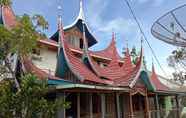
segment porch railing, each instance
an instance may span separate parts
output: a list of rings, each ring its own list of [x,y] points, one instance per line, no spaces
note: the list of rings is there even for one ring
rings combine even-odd
[[[178,113],[181,113],[177,111],[180,111],[180,109],[175,109],[169,110],[164,109],[160,110],[151,110],[148,112],[140,111],[134,112],[132,116],[131,115],[130,113],[126,113],[122,114],[121,115],[122,118],[178,118],[178,114]],[[116,114],[114,113],[107,113],[106,115],[105,113],[105,118],[116,118]],[[100,113],[94,113],[93,116],[93,118],[102,118],[102,114]],[[84,114],[81,114],[81,118],[90,118],[90,114],[88,113]],[[179,114],[180,117],[182,115],[180,114]]]
[[[122,118],[124,117],[125,118],[178,118],[178,116],[181,116],[180,109],[176,109],[168,110],[163,109],[161,110],[151,110],[148,112],[140,111],[134,112],[132,116],[131,115],[130,113],[124,113],[122,116]]]

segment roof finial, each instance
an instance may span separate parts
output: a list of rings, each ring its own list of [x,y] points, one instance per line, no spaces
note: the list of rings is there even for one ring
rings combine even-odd
[[[112,33],[112,43],[114,43],[115,45],[116,35],[114,31],[113,30]]]
[[[62,9],[61,5],[59,5],[58,8],[58,31],[60,29],[62,22],[62,17],[61,19],[62,15],[61,16]]]
[[[126,39],[126,47],[128,50],[128,39]]]
[[[115,35],[113,31],[112,32],[112,39],[115,39]]]
[[[80,6],[79,17],[78,15],[79,19],[84,20],[85,20],[84,12],[83,7],[83,0],[80,0]]]
[[[60,31],[62,26],[62,15],[61,14],[62,8],[60,4],[57,8],[58,10],[58,20],[57,18],[58,25],[58,29],[60,33]],[[58,55],[60,53],[60,49],[62,46],[60,39],[61,37],[59,32],[58,42],[59,47],[58,48]]]

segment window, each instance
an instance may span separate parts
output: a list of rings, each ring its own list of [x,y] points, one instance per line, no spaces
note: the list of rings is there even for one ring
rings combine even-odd
[[[78,39],[80,40],[80,44],[79,46],[82,50],[83,48],[83,39],[82,38]]]
[[[70,35],[68,39],[68,42],[72,45],[76,47],[79,47],[80,46],[80,42],[78,37],[73,35]]]

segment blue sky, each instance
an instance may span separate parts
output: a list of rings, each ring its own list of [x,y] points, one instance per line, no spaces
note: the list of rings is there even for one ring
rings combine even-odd
[[[126,43],[128,40],[129,48],[136,46],[139,50],[140,44],[141,35],[137,26],[131,15],[127,6],[124,0],[84,0],[84,5],[86,20],[92,32],[97,39],[99,43],[92,48],[94,50],[100,50],[104,48],[109,44],[113,30],[116,34],[116,40],[118,51],[121,55],[122,48],[126,47]],[[186,3],[185,0],[129,0],[144,30],[152,47],[156,53],[164,69],[169,76],[172,70],[167,66],[167,60],[166,60],[168,56],[175,47],[169,45],[165,43],[154,38],[151,34],[150,30],[153,23],[161,16],[170,10],[181,5]],[[58,12],[57,7],[61,4],[63,11],[62,15],[64,25],[68,25],[73,22],[78,14],[79,10],[79,0],[14,0],[12,5],[16,15],[21,15],[25,13],[31,15],[36,14],[40,14],[44,16],[49,23],[49,30],[46,32],[49,37],[56,31],[57,25],[57,16]],[[146,43],[144,42],[145,57],[147,61],[148,68],[151,69],[152,58],[153,58],[150,50]],[[164,75],[159,67],[155,61],[155,64],[157,73]]]

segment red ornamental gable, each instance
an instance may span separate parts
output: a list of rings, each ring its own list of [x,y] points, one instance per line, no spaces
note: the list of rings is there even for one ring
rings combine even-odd
[[[68,66],[74,75],[76,75],[80,80],[80,81],[84,82],[82,81],[87,81],[99,83],[104,84],[109,82],[106,82],[98,77],[90,70],[89,69],[83,62],[82,60],[78,58],[74,55],[73,54],[70,50],[70,47],[69,49],[68,44],[64,38],[64,33],[63,28],[61,23],[60,27],[61,26],[59,30],[60,35],[60,39],[59,41],[61,42],[63,50],[63,52],[65,56],[67,63]]]
[[[157,91],[164,91],[170,89],[162,83],[159,81],[161,80],[159,80],[154,68],[154,64],[152,67],[151,81],[152,83],[155,87]]]
[[[5,27],[10,28],[16,25],[16,17],[11,7],[9,6],[2,6],[2,14],[3,22],[5,26]]]
[[[98,55],[102,57],[109,58],[113,57],[113,52],[114,54],[115,55],[117,60],[120,61],[118,60],[122,60],[122,59],[119,55],[116,48],[115,39],[114,35],[113,33],[112,39],[109,45],[106,49],[99,51],[91,51],[92,54]]]
[[[115,83],[119,86],[128,86],[132,83],[130,82],[135,82],[135,84],[138,78],[139,78],[141,69],[143,65],[143,51],[141,48],[141,51],[140,58],[139,58],[137,63],[135,67],[133,67],[131,71],[127,72],[128,71],[122,71],[126,74],[125,75],[115,80]]]
[[[122,65],[123,70],[128,72],[132,71],[133,67],[133,66],[130,55],[128,47],[126,50],[126,54],[125,54],[123,66]]]

